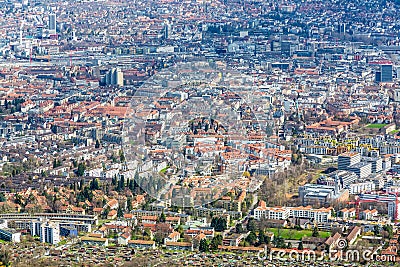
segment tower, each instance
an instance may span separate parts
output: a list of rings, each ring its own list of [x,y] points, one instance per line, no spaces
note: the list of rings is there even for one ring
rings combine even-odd
[[[24,21],[21,22],[19,37],[19,41],[20,45],[22,45],[23,37],[23,33]]]
[[[56,15],[57,14],[49,14],[49,31],[51,31],[51,33],[56,33],[57,28]]]
[[[393,75],[392,70],[393,72],[393,68],[392,64],[381,64],[378,69],[375,73],[375,81],[378,82],[392,82],[393,80]]]

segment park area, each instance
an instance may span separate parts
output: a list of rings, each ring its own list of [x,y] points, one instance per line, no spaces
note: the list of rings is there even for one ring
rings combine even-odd
[[[375,129],[380,129],[386,126],[388,124],[370,124],[366,126],[368,127],[366,128]]]
[[[311,237],[313,233],[313,230],[301,230],[282,228],[281,229],[275,228],[268,228],[267,231],[274,233],[275,238],[276,237],[280,237],[279,236],[286,240],[301,240],[303,236],[304,237]],[[330,232],[322,231],[318,231],[318,235],[322,238],[326,238],[330,236]]]

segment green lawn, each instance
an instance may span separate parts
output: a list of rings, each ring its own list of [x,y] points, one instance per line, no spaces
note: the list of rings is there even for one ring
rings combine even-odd
[[[312,236],[312,230],[304,230],[286,229],[285,228],[279,230],[280,234],[281,237],[285,239],[300,240],[303,236],[307,236],[308,237]],[[318,231],[319,233],[319,237],[326,238],[330,236],[330,232],[322,231]],[[278,228],[268,228],[267,231],[274,233],[275,237],[279,236],[278,235]]]
[[[161,170],[160,171],[161,174],[167,173],[165,172],[171,167],[169,166],[166,167]]]
[[[380,129],[386,126],[388,124],[371,124],[367,125],[367,128]]]
[[[58,246],[61,246],[66,244],[67,243],[67,239],[65,239],[61,240],[58,244]]]
[[[395,134],[399,132],[399,130],[394,130],[389,133],[391,134]]]

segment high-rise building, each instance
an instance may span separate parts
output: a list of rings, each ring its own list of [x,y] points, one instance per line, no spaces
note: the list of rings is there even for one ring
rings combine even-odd
[[[356,152],[345,152],[347,153],[340,154],[338,157],[338,169],[341,170],[347,170],[349,166],[359,163],[361,161],[361,157],[360,153]]]
[[[49,21],[48,23],[49,29],[52,33],[56,33],[57,27],[56,14],[49,14],[49,18],[48,16]]]
[[[50,222],[44,222],[41,226],[40,241],[43,243],[58,244],[60,241],[60,232],[58,223]]]
[[[379,70],[375,72],[375,81],[378,82],[392,82],[393,80],[393,68],[392,64],[383,64],[379,66]]]
[[[123,72],[118,68],[113,68],[107,72],[104,78],[104,83],[107,85],[112,85],[123,86],[124,84]]]
[[[169,24],[165,24],[164,27],[164,39],[169,39],[171,30],[171,25]]]
[[[344,35],[346,32],[346,23],[340,23],[338,26],[338,33]]]

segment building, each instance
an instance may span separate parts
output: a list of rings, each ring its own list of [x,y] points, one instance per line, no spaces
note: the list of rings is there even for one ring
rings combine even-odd
[[[392,64],[381,64],[383,65],[379,65],[379,69],[376,71],[375,76],[375,81],[378,82],[392,82],[393,80],[393,68]]]
[[[128,246],[133,248],[142,249],[155,249],[156,247],[155,245],[155,241],[139,240],[129,240],[128,242]]]
[[[344,219],[348,219],[355,218],[356,216],[356,210],[355,208],[351,208],[349,209],[345,208],[341,210],[340,209],[340,213],[339,217],[340,216]]]
[[[397,205],[398,201],[399,203],[400,198],[395,195],[397,194],[393,193],[383,194],[364,193],[359,195],[359,198],[361,202],[365,202],[366,201],[371,202],[382,203],[386,203],[387,205],[387,215],[393,219],[398,220],[400,217],[400,205]]]
[[[52,222],[47,221],[47,222],[42,223],[40,229],[40,241],[43,243],[58,244],[60,241],[60,231],[58,223]]]
[[[210,240],[214,237],[215,233],[215,231],[213,227],[190,227],[189,229],[185,230],[184,235],[188,237],[193,238],[200,234],[204,234],[206,238]]]
[[[48,220],[60,222],[60,223],[65,222],[76,222],[94,225],[98,225],[98,220],[97,215],[87,215],[77,214],[55,213],[37,213],[33,214],[23,213],[7,213],[3,214],[0,214],[0,219],[4,219],[8,221],[8,222],[17,220],[21,221],[24,220],[28,221],[37,220]]]
[[[383,166],[383,162],[382,158],[376,157],[377,158],[369,157],[363,157],[362,160],[363,162],[367,162],[371,163],[371,172],[374,173],[378,173],[382,171]]]
[[[351,184],[348,186],[349,192],[349,194],[354,194],[352,195],[359,194],[365,192],[370,192],[375,190],[375,183],[371,181],[367,181],[363,182],[358,182]]]
[[[375,209],[371,209],[373,210],[366,209],[368,210],[365,210],[360,213],[361,219],[366,220],[371,220],[375,219],[378,215],[378,211]]]
[[[128,245],[128,243],[131,238],[131,234],[127,232],[125,232],[118,236],[118,240],[117,240],[119,245],[126,245],[124,246]]]
[[[328,205],[334,200],[343,201],[347,201],[349,193],[347,189],[340,190],[337,185],[333,186],[322,185],[318,184],[307,184],[299,187],[299,197],[301,198],[303,205]]]
[[[165,245],[167,249],[172,250],[180,250],[193,251],[193,244],[190,242],[166,242]]]
[[[6,241],[15,243],[19,243],[21,240],[20,241],[21,235],[21,233],[16,231],[17,230],[7,228],[3,228],[1,229],[0,230],[0,239]]]
[[[304,207],[303,206],[297,207],[266,207],[265,202],[260,200],[259,206],[255,208],[253,212],[254,214],[254,218],[260,220],[260,219],[275,220],[285,220],[291,218],[312,220],[319,223],[327,222],[331,218],[331,214],[332,208],[323,208],[315,209],[310,206]]]
[[[339,190],[345,188],[346,188],[355,182],[358,178],[356,174],[352,172],[342,170],[338,170],[331,173],[327,176],[322,176],[318,179],[317,183],[323,185],[331,186],[335,186],[337,182]]]
[[[245,238],[245,236],[244,234],[240,234],[234,233],[235,234],[231,234],[224,237],[222,242],[224,246],[239,246],[240,242]]]
[[[108,246],[108,239],[106,238],[87,237],[86,237],[87,236],[81,238],[81,240],[82,244],[86,245],[90,245],[99,246],[97,245],[104,246]]]
[[[103,81],[106,85],[110,85],[123,86],[124,84],[124,76],[122,71],[118,68],[113,68],[107,72],[105,76]]]
[[[345,152],[347,153],[343,153],[338,156],[338,170],[348,170],[348,167],[355,164],[359,163],[361,161],[361,157],[360,153],[356,152]]]
[[[48,20],[49,31],[54,34],[56,33],[57,29],[56,14],[49,14],[48,18],[49,22]]]
[[[365,178],[372,174],[372,164],[369,162],[360,162],[358,163],[357,163],[348,167],[347,169],[348,171],[356,173],[356,175],[360,178]]]
[[[69,237],[74,237],[78,236],[78,232],[76,228],[72,226],[61,226],[60,224],[60,236]]]
[[[164,239],[164,243],[166,244],[168,242],[178,242],[178,241],[180,238],[180,233],[175,231],[174,231],[165,238]]]

